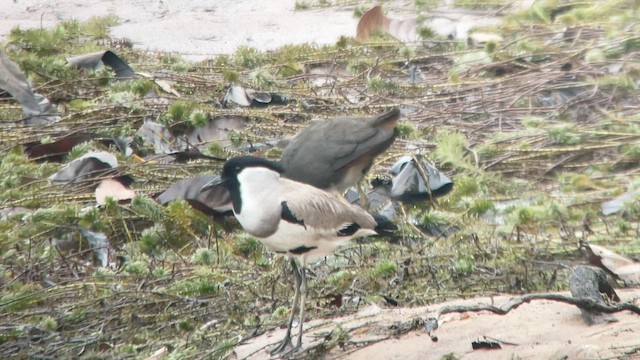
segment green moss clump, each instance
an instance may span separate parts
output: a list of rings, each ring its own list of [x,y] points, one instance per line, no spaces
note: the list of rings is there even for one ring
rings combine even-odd
[[[140,78],[141,79],[136,79],[131,81],[130,87],[130,91],[140,97],[143,97],[150,93],[153,89],[154,85],[154,83],[148,79]]]
[[[202,265],[210,265],[214,263],[215,258],[214,253],[210,249],[198,248],[195,252],[193,256],[193,261],[195,264]]]
[[[253,261],[258,262],[262,259],[263,247],[259,240],[254,237],[247,235],[242,235],[237,237],[233,244],[233,252],[244,257],[245,258],[255,260]]]
[[[267,58],[263,53],[256,49],[252,47],[246,46],[239,46],[231,59],[234,65],[249,69],[255,69],[263,65],[267,62]]]
[[[397,271],[397,264],[393,261],[385,261],[377,264],[372,270],[372,277],[380,279],[378,278],[386,279],[396,275]]]
[[[399,137],[404,139],[408,139],[409,138],[414,134],[415,134],[415,129],[412,123],[408,122],[399,122],[396,126],[395,128]]]
[[[574,145],[579,143],[581,139],[580,135],[576,131],[575,126],[567,124],[568,125],[561,125],[550,128],[547,131],[549,138],[559,145]]]

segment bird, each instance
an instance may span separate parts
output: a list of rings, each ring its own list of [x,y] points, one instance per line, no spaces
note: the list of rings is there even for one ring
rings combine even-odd
[[[362,208],[368,208],[368,198],[359,184],[373,164],[374,159],[388,149],[397,137],[395,126],[400,117],[400,109],[394,108],[378,115],[370,117],[338,117],[326,120],[316,120],[304,128],[291,140],[282,141],[286,146],[279,164],[285,169],[284,177],[342,195],[351,187],[356,186]],[[224,188],[216,190],[217,179],[203,186],[200,191],[213,193],[213,195],[206,194],[206,205],[220,213],[230,212],[231,204]]]
[[[295,288],[291,311],[285,336],[278,346],[273,349],[272,354],[284,353],[287,348],[292,347],[287,353],[299,349],[302,344],[303,327],[307,285],[305,270],[308,264],[318,260],[333,252],[354,238],[375,235],[384,231],[372,215],[360,207],[344,202],[334,194],[301,182],[295,181],[284,177],[285,170],[280,163],[253,156],[242,156],[229,159],[224,165],[218,183],[224,185],[230,193],[234,215],[245,231],[259,240],[267,249],[288,256],[295,275]],[[291,335],[296,306],[299,308],[298,342],[293,346]],[[300,262],[300,268],[296,263],[296,259]]]
[[[400,117],[400,110],[396,107],[381,114],[371,117],[338,117],[327,120],[316,120],[302,130],[286,147],[281,158],[281,164],[285,170],[284,175],[290,179],[311,185],[318,188],[342,194],[349,188],[360,183],[373,164],[375,158],[387,150],[393,143],[397,135],[395,127]],[[363,194],[362,189],[358,186],[359,193]]]

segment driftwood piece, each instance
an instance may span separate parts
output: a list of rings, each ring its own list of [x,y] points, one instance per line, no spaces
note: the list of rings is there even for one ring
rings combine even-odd
[[[544,300],[555,301],[570,304],[582,309],[610,314],[623,311],[630,311],[640,316],[640,307],[631,302],[626,302],[613,305],[609,305],[605,303],[600,303],[590,298],[576,298],[554,293],[539,293],[537,294],[527,294],[513,299],[501,306],[497,306],[486,304],[471,305],[451,306],[446,306],[438,309],[433,317],[429,317],[423,320],[424,327],[433,342],[437,342],[438,338],[435,332],[438,328],[438,321],[442,315],[450,313],[478,312],[487,311],[500,315],[504,315],[524,304],[536,300]]]
[[[613,288],[608,282],[606,272],[600,268],[589,266],[578,266],[572,269],[572,273],[569,280],[569,286],[572,296],[579,299],[589,299],[595,303],[600,305],[607,306],[608,301],[604,300],[611,300],[619,302],[620,299]],[[603,313],[599,311],[585,308],[579,308],[587,324],[592,325],[608,322],[614,322],[618,320],[611,315]]]

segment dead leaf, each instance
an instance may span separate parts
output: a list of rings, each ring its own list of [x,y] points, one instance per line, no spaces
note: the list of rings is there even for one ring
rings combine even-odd
[[[98,176],[102,172],[99,170],[111,169],[118,166],[117,159],[113,154],[103,151],[98,151],[96,152],[90,152],[74,160],[57,172],[49,177],[48,179],[55,183],[73,183],[84,179]]]
[[[93,252],[94,258],[100,267],[108,267],[110,264],[110,258],[109,254],[112,250],[109,243],[108,238],[105,233],[91,231],[87,228],[78,224],[78,227],[84,239],[86,239],[88,243],[90,248]]]
[[[141,138],[145,141],[153,145],[155,154],[159,155],[166,154],[179,150],[176,145],[176,139],[170,131],[162,124],[150,121],[146,121],[138,130],[135,135]]]
[[[205,191],[201,191],[202,187],[220,176],[208,174],[206,175],[200,175],[193,178],[180,180],[173,184],[156,198],[159,203],[164,205],[173,200],[183,199],[187,201],[191,206],[209,216],[223,216],[231,213],[232,208],[230,195],[226,187],[222,186],[215,187]]]
[[[19,216],[17,215],[25,216],[34,212],[34,210],[23,207],[8,207],[10,208],[5,208],[0,210],[0,220],[4,220],[14,216]]]
[[[44,144],[38,143],[26,145],[25,152],[29,158],[35,158],[39,161],[61,162],[66,154],[75,146],[81,143],[92,140],[98,136],[94,134],[86,132],[79,132],[77,133],[69,134],[50,143]]]
[[[393,19],[385,16],[382,12],[382,8],[378,5],[363,14],[358,23],[356,39],[361,42],[367,41],[370,35],[376,31],[382,31],[394,37],[398,40],[404,42],[413,42],[419,40],[418,35],[418,25],[417,18],[399,19]]]
[[[382,9],[380,5],[377,5],[363,14],[360,19],[357,26],[357,32],[356,39],[361,42],[368,40],[371,33],[377,30],[388,31],[391,20],[382,13]]]
[[[491,33],[478,32],[474,32],[468,35],[468,44],[479,47],[484,45],[489,42],[500,43],[504,41],[503,37],[497,34]]]
[[[635,263],[631,264],[622,266],[616,270],[615,274],[628,286],[636,286],[640,285],[640,263]]]
[[[67,61],[70,66],[80,69],[88,69],[96,71],[106,65],[114,71],[116,79],[129,79],[135,77],[135,72],[126,62],[113,52],[108,50],[106,51],[100,51],[92,53],[80,55],[68,58]]]
[[[395,175],[393,179],[391,190],[391,196],[396,199],[405,202],[428,200],[443,196],[449,193],[453,187],[453,181],[443,173],[423,159],[420,158],[419,165],[412,156],[405,156],[400,159],[390,168],[389,172]]]
[[[157,79],[154,79],[154,82],[164,91],[171,94],[176,95],[174,96],[179,97],[181,96],[179,92],[173,88],[169,82],[169,81]]]
[[[621,276],[620,271],[623,270],[622,274],[631,281],[638,280],[638,270],[640,270],[640,263],[636,263],[633,259],[616,253],[610,250],[600,246],[581,242],[581,246],[585,248],[587,255],[587,259],[590,264],[601,268],[618,277],[625,282],[627,281]]]
[[[59,118],[57,111],[49,101],[44,96],[34,93],[25,75],[19,67],[0,50],[0,88],[11,94],[16,101],[21,104],[26,125],[39,125],[51,123],[57,121]]]
[[[149,73],[143,72],[137,72],[136,74],[141,76],[147,79],[152,81],[161,88],[164,92],[175,95],[177,97],[181,97],[180,93],[172,87],[171,83],[173,82],[167,80],[159,79],[154,75]]]
[[[147,360],[158,360],[162,358],[163,356],[168,354],[168,349],[166,346],[159,349],[146,359]]]
[[[101,205],[105,204],[107,197],[109,197],[119,201],[124,200],[129,200],[136,196],[136,192],[133,190],[128,188],[120,182],[116,180],[110,179],[106,179],[101,181],[101,182],[95,191],[95,196],[97,204]]]
[[[626,202],[629,201],[640,194],[640,188],[635,190],[629,191],[610,200],[606,201],[601,204],[601,210],[602,214],[606,216],[611,215],[618,212],[623,209]]]
[[[203,126],[199,126],[188,132],[185,135],[189,145],[194,146],[202,150],[212,142],[217,141],[224,147],[231,146],[232,144],[229,138],[229,132],[241,130],[249,124],[249,120],[245,117],[239,116],[226,116],[216,118],[209,121]]]

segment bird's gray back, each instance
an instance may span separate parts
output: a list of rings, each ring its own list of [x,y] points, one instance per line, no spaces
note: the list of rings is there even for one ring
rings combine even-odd
[[[361,118],[345,117],[316,122],[304,129],[287,147],[283,154],[281,162],[285,170],[285,176],[291,179],[313,185],[320,188],[327,189],[338,183],[343,175],[338,171],[363,156],[369,154],[372,158],[387,149],[395,138],[394,128],[378,127],[372,127],[372,119],[365,120]],[[309,169],[312,163],[314,168]]]

